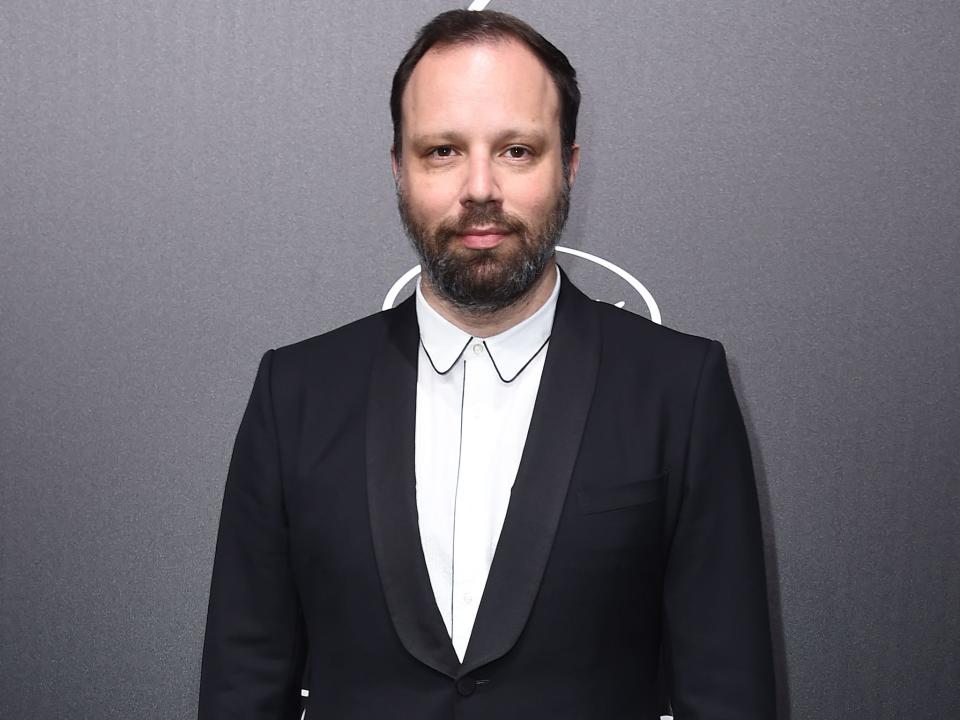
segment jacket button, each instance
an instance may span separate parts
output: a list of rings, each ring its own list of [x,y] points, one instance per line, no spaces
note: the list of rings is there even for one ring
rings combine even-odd
[[[464,677],[457,680],[456,685],[457,692],[463,697],[470,696],[474,691],[476,687],[476,681],[470,677]]]

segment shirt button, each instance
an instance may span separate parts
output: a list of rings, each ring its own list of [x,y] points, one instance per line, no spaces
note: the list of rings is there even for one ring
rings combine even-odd
[[[476,687],[476,681],[470,677],[464,677],[457,680],[456,685],[457,692],[462,696],[468,696],[472,694]]]
[[[463,599],[466,604],[471,604],[473,601],[473,596],[472,594],[468,592],[463,595]]]
[[[482,353],[483,352],[483,348],[482,344],[474,344],[473,349],[474,353],[478,355]]]

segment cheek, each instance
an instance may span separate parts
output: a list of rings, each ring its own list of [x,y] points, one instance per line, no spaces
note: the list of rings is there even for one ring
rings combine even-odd
[[[455,216],[459,210],[458,195],[452,183],[431,178],[426,180],[418,178],[406,185],[406,195],[411,209],[418,219],[429,224],[434,224],[447,217]]]
[[[553,182],[539,181],[535,182],[518,182],[509,194],[505,194],[508,205],[504,208],[508,211],[525,216],[529,219],[538,219],[552,210],[560,194],[562,188],[558,183],[555,187]]]

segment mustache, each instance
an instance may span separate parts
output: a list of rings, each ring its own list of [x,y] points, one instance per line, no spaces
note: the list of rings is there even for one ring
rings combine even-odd
[[[519,218],[503,211],[495,206],[473,206],[464,211],[454,220],[447,220],[438,225],[435,232],[435,237],[442,242],[446,242],[455,235],[466,234],[471,228],[492,226],[510,233],[516,234],[522,237],[526,235],[528,230],[527,225]]]

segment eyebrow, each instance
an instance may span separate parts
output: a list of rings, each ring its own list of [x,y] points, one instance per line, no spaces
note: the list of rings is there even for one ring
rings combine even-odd
[[[464,136],[456,131],[445,131],[434,133],[424,133],[413,136],[411,140],[414,147],[423,147],[448,144],[464,144]],[[495,145],[511,139],[515,139],[545,145],[547,141],[546,133],[536,129],[509,128],[496,135]]]

